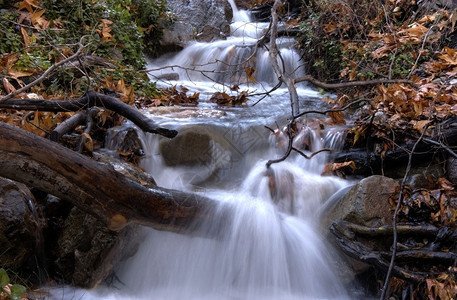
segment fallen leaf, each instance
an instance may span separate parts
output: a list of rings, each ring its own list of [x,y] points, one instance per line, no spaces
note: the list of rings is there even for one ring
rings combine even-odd
[[[93,152],[94,147],[93,142],[93,141],[90,135],[86,133],[82,133],[81,135],[83,143],[84,148],[89,152]]]
[[[4,87],[8,95],[9,94],[13,92],[16,91],[16,90],[13,85],[9,82],[7,78],[3,78],[2,81]]]

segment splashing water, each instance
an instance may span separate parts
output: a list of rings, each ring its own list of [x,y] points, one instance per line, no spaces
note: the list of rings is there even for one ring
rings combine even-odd
[[[144,228],[144,240],[135,256],[126,261],[116,272],[122,284],[117,284],[120,289],[102,288],[80,296],[84,299],[276,299],[348,299],[344,288],[339,282],[332,261],[336,257],[318,234],[316,226],[316,212],[331,195],[348,184],[344,181],[331,177],[322,177],[317,173],[296,164],[301,158],[291,158],[291,162],[282,162],[267,169],[263,157],[272,154],[267,148],[264,154],[257,153],[257,162],[237,188],[205,189],[199,191],[220,204],[211,214],[213,218],[203,223],[191,225],[198,228],[199,236],[192,236]],[[151,156],[142,162],[146,170],[156,170],[157,178],[179,178],[184,169],[166,167],[159,155]],[[147,152],[151,153],[155,151],[160,138],[148,135],[145,143],[151,147]],[[312,140],[312,148],[317,149],[324,140],[315,136]],[[181,189],[190,191],[192,187],[184,181],[179,181]],[[164,180],[161,185],[169,188],[172,180]],[[219,228],[218,235],[214,238],[214,228]],[[79,292],[73,292],[72,297],[77,297]],[[178,188],[175,180],[172,188]],[[227,204],[234,209],[228,211]]]
[[[205,177],[221,166],[214,164],[189,167],[167,167],[159,152],[160,137],[149,135],[144,137],[146,159],[142,159],[142,167],[154,176],[159,186],[203,194],[219,204],[210,214],[212,219],[202,223],[189,225],[198,229],[199,236],[153,230],[143,227],[144,239],[136,254],[117,268],[116,273],[121,283],[116,284],[118,288],[100,287],[93,291],[73,290],[54,294],[55,299],[222,299],[263,299],[350,299],[336,274],[334,263],[338,258],[318,233],[317,222],[318,212],[330,196],[349,184],[341,179],[320,175],[327,160],[327,153],[320,153],[309,160],[294,154],[283,162],[266,167],[266,161],[284,154],[276,134],[268,141],[263,140],[250,148],[243,142],[257,139],[252,122],[260,124],[273,110],[271,106],[264,110],[257,110],[254,119],[244,123],[239,121],[236,110],[223,112],[234,116],[225,124],[222,119],[199,121],[211,126],[239,126],[240,132],[222,136],[243,155],[237,163],[233,162],[233,153],[225,153],[227,159],[225,175],[215,188],[203,179],[195,186],[195,177]],[[184,66],[188,68],[201,67],[218,57],[225,59],[226,63],[219,63],[219,70],[226,70],[243,61],[251,54],[257,40],[265,31],[268,25],[250,23],[248,14],[237,9],[234,2],[230,0],[234,13],[234,22],[231,27],[233,36],[227,40],[210,43],[194,43],[165,64]],[[341,134],[329,132],[322,134],[303,126],[293,145],[308,154],[325,147],[336,147],[341,138]],[[199,72],[187,71],[179,72],[180,80],[171,84],[183,84],[187,87],[212,91],[217,85]],[[274,84],[273,71],[268,61],[268,53],[264,49],[256,55],[258,81]],[[288,72],[304,72],[298,65],[298,54],[285,46],[289,41],[283,40],[282,54]],[[239,82],[244,72],[233,69],[228,75],[212,74],[212,79],[222,83]],[[161,124],[181,126],[179,122],[165,117]],[[242,142],[234,142],[241,134],[246,138]],[[156,61],[152,66],[161,67]],[[161,77],[160,70],[154,76]],[[314,92],[306,91],[300,95]],[[218,233],[214,236],[215,227]]]

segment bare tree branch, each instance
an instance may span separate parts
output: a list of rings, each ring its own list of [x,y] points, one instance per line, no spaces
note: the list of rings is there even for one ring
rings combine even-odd
[[[309,75],[304,76],[299,78],[294,79],[294,83],[297,83],[305,81],[309,82],[321,88],[326,89],[335,89],[351,87],[360,86],[365,86],[381,84],[400,83],[405,83],[410,85],[417,89],[419,87],[415,83],[409,80],[399,79],[381,79],[361,81],[355,81],[336,83],[326,83],[318,80]]]
[[[279,65],[278,61],[278,57],[280,57],[280,53],[276,41],[278,34],[278,18],[277,11],[281,2],[280,0],[275,0],[274,4],[271,10],[272,22],[270,33],[269,55],[274,70],[279,80],[286,84],[287,88],[288,88],[291,102],[291,106],[292,116],[298,115],[299,111],[298,94],[295,85],[294,79],[289,76]]]
[[[79,47],[77,51],[71,56],[53,65],[49,68],[39,77],[30,83],[19,89],[15,91],[10,93],[4,97],[0,98],[0,103],[2,103],[11,98],[19,94],[40,83],[47,78],[47,76],[57,68],[61,66],[70,61],[77,59],[77,58],[82,52],[85,46],[84,46],[80,43],[79,42]]]
[[[407,178],[408,178],[412,163],[412,157],[417,146],[422,139],[425,133],[427,128],[424,128],[421,136],[417,140],[414,145],[410,153],[406,170],[400,186],[400,190],[396,207],[392,218],[393,236],[393,241],[391,258],[389,266],[384,283],[381,294],[380,299],[383,300],[385,299],[388,286],[392,272],[394,268],[396,252],[397,252],[397,244],[398,236],[397,227],[397,223],[396,219],[402,203],[403,199],[403,193]]]
[[[135,108],[125,103],[114,97],[98,93],[94,91],[90,91],[77,100],[71,100],[65,101],[61,100],[27,99],[8,99],[0,103],[0,108],[4,108],[22,110],[34,110],[55,112],[70,111],[79,111],[83,109],[87,109],[94,106],[102,107],[113,111],[121,115],[130,120],[141,129],[146,132],[149,132],[159,134],[169,138],[173,138],[177,135],[177,131],[164,128],[157,125],[152,119],[145,115]]]

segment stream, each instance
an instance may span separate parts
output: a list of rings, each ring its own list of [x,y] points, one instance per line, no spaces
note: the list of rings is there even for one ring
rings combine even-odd
[[[268,51],[259,48],[255,58],[255,82],[247,78],[245,60],[250,57],[257,41],[268,27],[268,23],[252,23],[247,12],[238,10],[232,2],[234,21],[231,26],[232,35],[226,40],[209,43],[193,43],[181,52],[151,61],[147,67],[158,70],[150,75],[162,86],[184,86],[191,92],[200,92],[200,104],[196,107],[170,107],[145,110],[161,125],[176,129],[191,139],[197,134],[208,143],[201,146],[191,144],[188,155],[197,157],[192,163],[173,163],[173,154],[166,151],[168,139],[148,134],[142,136],[146,154],[140,165],[153,176],[159,186],[202,194],[221,204],[231,203],[235,208],[227,219],[227,211],[216,208],[211,214],[215,217],[210,221],[193,225],[202,233],[209,232],[215,228],[223,228],[216,238],[209,238],[204,234],[196,236],[142,228],[144,238],[136,254],[115,268],[118,280],[113,287],[101,286],[92,291],[67,289],[53,291],[53,299],[273,299],[355,299],[353,292],[342,281],[337,262],[341,259],[326,242],[319,227],[319,212],[331,196],[350,184],[346,181],[335,177],[321,175],[329,154],[323,151],[309,160],[293,153],[286,161],[265,168],[267,160],[281,157],[285,150],[284,137],[273,135],[264,126],[275,128],[283,126],[290,115],[289,95],[286,88],[281,87],[254,106],[260,97],[252,97],[243,107],[220,107],[206,100],[216,91],[223,91],[230,94],[237,93],[229,88],[234,85],[253,93],[269,90],[276,84],[274,72],[268,61]],[[309,154],[325,147],[341,148],[343,136],[337,129],[314,130],[304,124],[296,141],[296,147]],[[281,37],[278,41],[287,72],[299,76],[304,74],[291,39]],[[297,87],[302,109],[323,109],[325,105],[319,93],[304,83]],[[183,66],[172,70],[161,67],[168,65]],[[164,80],[171,71],[175,80]]]

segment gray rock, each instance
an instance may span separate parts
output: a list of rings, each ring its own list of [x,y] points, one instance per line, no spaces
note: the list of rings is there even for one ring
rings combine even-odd
[[[328,230],[332,223],[342,220],[370,227],[376,227],[384,225],[390,225],[392,221],[393,212],[388,200],[391,195],[399,185],[396,180],[387,177],[375,175],[364,179],[355,185],[344,195],[326,207],[326,211],[322,212],[322,227],[327,238],[330,242],[334,242],[333,236]],[[369,266],[359,261],[342,254],[343,258],[339,263],[338,271],[346,283],[350,283],[354,278],[354,274],[359,274],[367,270]],[[335,244],[335,248],[338,249]]]
[[[221,39],[228,35],[230,30],[229,25],[232,19],[233,15],[230,5],[227,0],[167,0],[168,9],[173,13],[176,20],[164,28],[163,37],[160,43],[163,49],[163,53],[172,49],[176,50],[184,48],[189,42],[195,39],[207,42],[217,39]]]
[[[26,186],[8,179],[0,178],[0,266],[16,269],[22,266],[30,256],[34,253],[39,237],[38,233],[41,229],[42,223],[35,212],[36,206],[35,199]]]
[[[346,195],[345,195],[331,207],[329,207],[324,218],[324,228],[329,228],[333,222],[342,220],[370,227],[376,227],[384,225],[390,225],[392,221],[392,208],[388,201],[389,197],[395,190],[399,186],[398,182],[393,179],[387,177],[376,175],[364,179],[350,189]]]
[[[25,185],[0,177],[0,266],[15,269],[21,267],[34,252],[41,235],[40,234],[43,223],[36,210],[35,198],[30,191]]]

